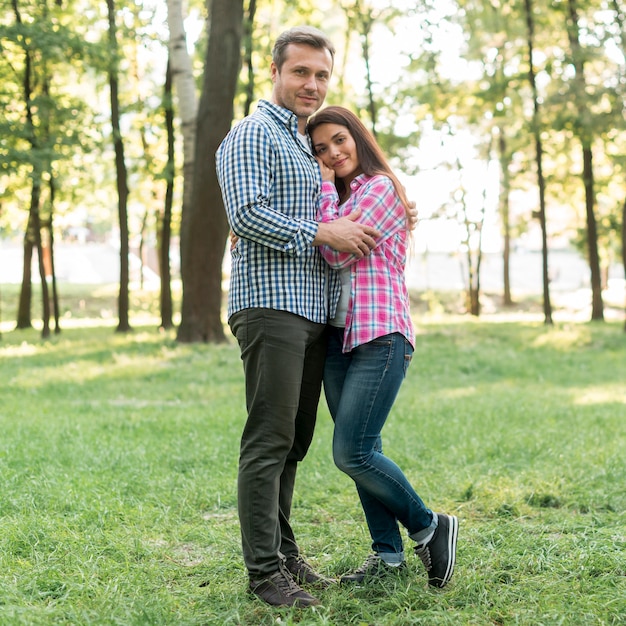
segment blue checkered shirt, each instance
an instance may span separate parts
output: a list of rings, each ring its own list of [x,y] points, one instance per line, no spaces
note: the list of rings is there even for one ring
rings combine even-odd
[[[298,138],[296,117],[291,111],[260,99],[257,110],[233,127],[216,152],[217,173],[230,227],[239,238],[231,254],[231,272],[228,302],[228,317],[243,309],[260,307],[292,312],[316,323],[326,323],[329,314],[328,293],[332,294],[332,315],[337,301],[338,285],[334,271],[329,268],[317,248],[311,245],[317,233],[316,208],[322,182],[319,167],[311,152]]]

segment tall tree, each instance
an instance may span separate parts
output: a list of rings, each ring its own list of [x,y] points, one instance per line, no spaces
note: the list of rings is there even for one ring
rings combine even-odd
[[[175,153],[174,114],[172,92],[172,77],[171,64],[168,59],[164,89],[163,107],[165,111],[165,122],[167,134],[167,163],[165,169],[166,190],[163,209],[161,213],[157,230],[158,236],[158,249],[160,284],[160,299],[161,327],[165,329],[173,328],[173,309],[171,283],[170,249],[171,237],[173,197],[175,173]]]
[[[480,70],[480,78],[476,82],[464,80],[460,87],[467,92],[468,97],[461,98],[457,107],[471,126],[473,135],[489,132],[496,139],[495,144],[500,173],[498,191],[498,213],[501,223],[502,245],[502,275],[503,287],[502,302],[505,307],[513,304],[511,288],[510,261],[512,240],[518,230],[525,227],[526,219],[514,220],[511,211],[511,196],[513,189],[513,158],[516,153],[523,154],[528,150],[526,123],[524,116],[524,92],[521,88],[525,81],[519,70],[519,60],[523,55],[526,38],[523,17],[515,0],[506,0],[496,3],[486,0],[456,0],[462,10],[454,17],[468,34],[467,47],[463,57]]]
[[[354,28],[357,32],[361,41],[361,52],[365,70],[367,109],[370,120],[370,128],[374,136],[377,137],[377,129],[378,111],[377,104],[374,94],[374,90],[371,66],[371,45],[372,29],[375,23],[380,19],[380,15],[375,15],[374,11],[366,0],[351,0],[348,4],[341,5],[346,15],[347,21],[346,36],[349,44],[349,36]]]
[[[48,278],[52,277],[55,330],[59,331],[58,301],[54,271],[53,235],[52,231],[54,204],[54,164],[61,158],[64,145],[74,143],[72,127],[80,107],[67,109],[68,99],[61,96],[62,88],[55,91],[54,83],[60,84],[71,64],[73,54],[76,50],[76,38],[69,28],[66,14],[48,0],[36,4],[11,0],[14,26],[2,25],[3,52],[9,57],[8,65],[16,75],[20,75],[19,100],[12,103],[4,102],[5,115],[2,124],[4,155],[9,169],[25,169],[30,190],[29,214],[24,239],[23,272],[17,318],[17,328],[31,327],[31,266],[35,250],[42,294],[42,337],[48,337],[50,333],[51,300],[49,294]],[[18,89],[10,88],[3,91],[3,101],[7,94],[17,93]],[[21,18],[23,9],[27,19]]]
[[[532,0],[524,0],[524,5],[527,29],[528,69],[528,78],[530,83],[533,103],[532,124],[532,132],[535,146],[537,175],[539,198],[539,209],[537,213],[541,228],[542,246],[542,265],[544,324],[553,325],[551,300],[550,299],[548,253],[547,228],[546,222],[545,181],[543,171],[543,145],[541,133],[540,99],[537,86],[534,62],[534,51],[535,33],[534,10]]]
[[[245,88],[245,100],[243,114],[245,117],[249,114],[254,100],[255,88],[254,75],[255,77],[253,58],[254,45],[253,36],[257,4],[256,0],[249,0],[247,13],[244,24],[244,51],[243,55],[247,71],[247,82]]]
[[[42,161],[36,158],[32,160],[30,178],[31,186],[29,216],[24,237],[23,260],[23,272],[17,316],[17,328],[28,328],[32,327],[31,314],[32,282],[31,271],[33,252],[36,248],[38,255],[38,265],[43,290],[42,299],[45,308],[49,305],[41,241],[41,231],[40,210],[42,175]],[[33,33],[28,33],[28,27],[24,25],[18,0],[12,0],[12,8],[16,24],[23,32],[16,38],[22,48],[24,58],[22,78],[22,95],[25,114],[25,125],[24,134],[33,152],[38,154],[43,140],[39,137],[37,124],[35,119],[37,110],[34,84],[35,64],[31,47],[31,40]],[[43,316],[43,337],[49,336],[48,310],[44,308]]]
[[[177,337],[180,342],[223,342],[225,338],[221,317],[222,283],[222,264],[228,231],[228,227],[215,168],[215,152],[230,128],[233,117],[233,105],[241,63],[241,48],[243,25],[243,0],[212,0],[210,7],[210,25],[204,71],[203,85],[198,112],[192,204],[182,210],[188,211],[189,227],[181,237],[181,245],[185,250],[181,271],[183,283],[182,317]]]
[[[169,44],[169,58],[177,104],[177,108],[180,118],[183,143],[183,194],[180,233],[180,247],[181,269],[187,266],[186,256],[187,252],[186,242],[190,236],[190,218],[192,211],[193,182],[195,169],[196,122],[198,105],[192,60],[187,48],[187,39],[184,27],[184,15],[182,0],[167,0],[168,12]],[[185,278],[183,274],[183,291]]]
[[[572,101],[577,109],[577,113],[574,127],[581,144],[583,160],[583,172],[582,176],[585,193],[585,205],[587,230],[586,234],[588,259],[591,277],[592,301],[592,320],[604,320],[602,292],[602,283],[599,260],[597,227],[595,213],[595,197],[593,155],[593,128],[592,113],[588,102],[587,91],[587,82],[585,76],[585,60],[580,38],[580,30],[578,9],[576,0],[568,0],[567,7],[567,30],[573,67],[575,71]]]
[[[626,199],[625,199],[622,206],[621,223],[622,224],[621,229],[622,251],[622,261],[624,272],[626,278]],[[624,329],[625,334],[626,332],[626,318],[625,316]],[[626,314],[626,301],[625,303],[624,310]]]
[[[502,271],[503,285],[502,303],[506,307],[511,306],[513,303],[511,288],[511,276],[510,269],[512,232],[511,223],[510,201],[511,183],[510,165],[511,161],[511,155],[505,134],[504,128],[499,127],[498,138],[498,153],[500,165],[499,213],[502,224],[503,250],[502,249],[503,267]]]
[[[120,110],[118,88],[118,70],[119,54],[114,0],[107,0],[108,22],[109,26],[108,33],[110,59],[108,72],[110,93],[111,119],[115,154],[116,178],[118,197],[118,214],[120,233],[120,274],[118,304],[118,321],[117,332],[127,332],[131,330],[129,318],[129,245],[128,210],[128,198],[129,192],[127,180],[127,172],[124,154],[124,144],[120,128]]]
[[[612,0],[611,5],[615,14],[615,21],[618,27],[619,44],[625,59],[626,57],[626,7],[617,0]],[[621,219],[621,242],[622,262],[624,273],[626,279],[626,193],[624,199],[622,204]],[[622,71],[619,78],[619,92],[622,96],[621,100],[622,104],[622,114],[626,109],[626,105],[624,105],[624,99],[626,96],[626,71]],[[626,334],[626,316],[625,314],[624,327],[624,331]],[[625,301],[624,310],[626,315],[626,303]]]
[[[49,237],[50,263],[51,286],[52,292],[52,307],[54,315],[55,329],[55,334],[59,334],[61,330],[60,327],[60,310],[58,288],[56,271],[55,266],[55,253],[54,240],[55,242],[53,219],[56,194],[56,182],[52,172],[48,183],[50,208],[47,226]]]

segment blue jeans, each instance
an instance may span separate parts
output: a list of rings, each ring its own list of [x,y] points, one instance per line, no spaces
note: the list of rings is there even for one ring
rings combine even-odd
[[[342,353],[343,329],[331,327],[324,374],[324,390],[331,415],[335,423],[333,442],[333,458],[338,468],[354,480],[372,539],[372,549],[387,563],[398,563],[404,560],[403,542],[397,522],[406,528],[410,537],[418,542],[429,535],[437,525],[437,517],[427,508],[397,465],[383,454],[381,432],[406,373],[414,351],[409,342],[399,333],[389,334],[357,347],[348,353]]]

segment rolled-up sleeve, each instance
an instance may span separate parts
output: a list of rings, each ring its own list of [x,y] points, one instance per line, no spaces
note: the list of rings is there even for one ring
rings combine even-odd
[[[372,177],[364,177],[365,181],[358,179],[352,182],[353,187],[351,196],[344,205],[339,206],[339,199],[335,186],[328,181],[324,181],[318,204],[317,218],[321,222],[330,222],[340,217],[344,217],[356,209],[361,209],[361,214],[358,221],[374,228],[380,233],[380,237],[376,239],[376,247],[397,232],[406,228],[406,213],[391,179],[381,175]],[[323,257],[332,268],[339,269],[347,267],[360,259],[351,253],[339,252],[327,246],[321,246],[320,250]]]

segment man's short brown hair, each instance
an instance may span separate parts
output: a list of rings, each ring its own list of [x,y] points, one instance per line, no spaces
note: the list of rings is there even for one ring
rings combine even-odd
[[[334,64],[335,49],[331,41],[319,29],[309,26],[299,26],[286,30],[277,38],[273,48],[272,59],[279,72],[286,58],[286,51],[289,44],[302,44],[311,46],[318,49],[328,49]]]

